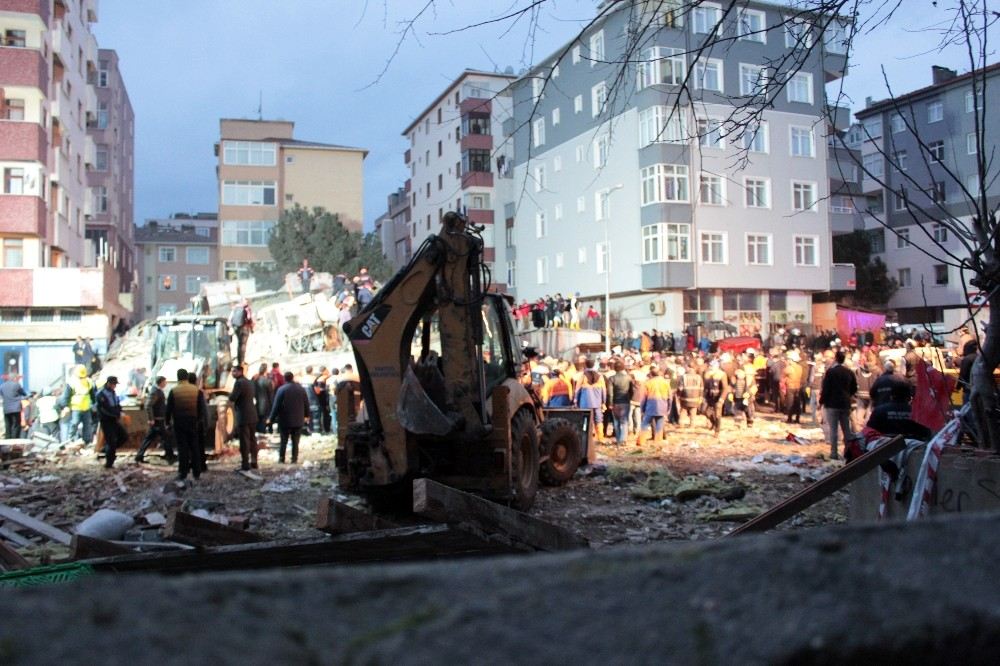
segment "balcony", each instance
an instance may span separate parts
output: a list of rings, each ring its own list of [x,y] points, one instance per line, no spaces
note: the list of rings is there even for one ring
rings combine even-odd
[[[846,73],[847,60],[846,55],[833,53],[828,50],[825,50],[822,58],[825,81],[827,83],[843,78]]]
[[[467,216],[470,222],[477,225],[494,225],[494,211],[490,209],[473,209],[471,208],[467,210]]]
[[[84,155],[84,161],[88,167],[93,168],[96,163],[96,144],[93,137],[88,133],[85,138]]]
[[[462,174],[462,188],[473,187],[492,187],[494,183],[493,180],[493,174],[491,172],[473,171]]]
[[[485,98],[469,97],[462,100],[459,105],[460,113],[463,116],[469,113],[477,113],[490,114],[492,110],[492,103],[491,99]]]
[[[833,126],[837,131],[844,132],[850,128],[852,116],[851,115],[851,108],[843,106],[831,106],[827,109],[833,122]]]
[[[122,309],[118,299],[118,280],[114,269],[107,264],[93,268],[44,268],[4,269],[4,280],[0,282],[0,307],[41,307],[69,308],[94,307],[116,313]]]
[[[409,165],[411,161],[411,150],[407,149],[404,154],[404,164]]]
[[[408,193],[411,191],[412,184],[411,179],[407,179],[405,182],[404,187],[404,191]]]
[[[471,149],[479,149],[492,151],[493,147],[493,139],[492,135],[486,134],[468,134],[461,137],[461,150],[464,151]]]
[[[9,233],[41,236],[45,236],[46,210],[45,203],[40,197],[31,195],[0,195],[0,228]]]
[[[2,149],[0,157],[5,160],[28,161],[46,163],[47,147],[47,137],[42,127],[36,123],[24,121],[12,121],[0,120],[0,145]]]
[[[853,233],[855,229],[855,222],[856,216],[854,212],[847,213],[841,212],[830,212],[829,216],[830,222],[830,231],[832,235],[840,235]]]
[[[9,12],[31,14],[37,15],[44,24],[48,24],[50,7],[50,2],[47,0],[4,0],[0,9],[5,12]]]
[[[854,291],[856,288],[856,268],[854,264],[840,263],[835,263],[831,265],[830,291]]]
[[[48,91],[49,80],[45,61],[40,51],[35,49],[12,47],[0,47],[0,81],[7,86],[22,86],[35,88],[44,92]]]

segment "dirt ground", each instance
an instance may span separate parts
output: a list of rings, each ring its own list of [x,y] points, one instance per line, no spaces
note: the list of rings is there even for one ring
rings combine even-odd
[[[740,429],[728,418],[718,440],[705,427],[671,428],[662,442],[647,442],[640,450],[633,442],[622,446],[598,445],[590,464],[563,487],[540,489],[531,514],[582,534],[597,548],[613,544],[712,539],[725,534],[740,522],[789,497],[842,464],[828,459],[829,451],[820,429],[810,425],[790,426],[768,414],[759,414],[753,429]],[[220,520],[246,519],[249,529],[271,539],[316,537],[313,525],[316,506],[323,495],[349,499],[337,491],[333,455],[336,444],[334,436],[303,437],[299,465],[278,465],[276,435],[260,454],[258,480],[234,473],[239,461],[235,449],[209,463],[209,470],[199,481],[182,485],[175,482],[176,470],[154,455],[141,465],[133,461],[134,452],[122,451],[114,470],[105,470],[93,451],[71,446],[62,451],[26,452],[26,459],[5,461],[0,472],[0,501],[69,532],[84,519],[103,507],[130,514],[138,522],[128,538],[155,538],[155,524],[174,506]],[[848,493],[845,489],[784,524],[784,530],[846,521]],[[22,531],[36,543],[17,548],[31,562],[48,562],[67,556],[68,549]],[[810,441],[805,444],[786,441],[789,432]]]

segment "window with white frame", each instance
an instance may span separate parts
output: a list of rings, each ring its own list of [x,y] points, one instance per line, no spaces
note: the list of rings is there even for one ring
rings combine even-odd
[[[101,145],[96,148],[95,157],[95,170],[103,172],[108,170],[109,162],[109,148],[105,145]]]
[[[659,224],[653,224],[642,227],[642,263],[657,263],[661,261],[662,247]]]
[[[772,263],[771,240],[771,235],[767,234],[746,234],[746,260],[748,265],[769,265]]]
[[[697,34],[709,34],[715,31],[717,35],[722,35],[722,27],[720,24],[722,16],[722,10],[720,5],[713,3],[704,3],[690,8],[692,19],[691,23],[693,32]]]
[[[980,184],[980,180],[978,174],[974,174],[967,177],[965,181],[965,186],[969,193],[973,196],[979,196]]]
[[[572,64],[578,64],[581,59],[581,45],[575,45],[571,52],[571,56]]]
[[[901,171],[908,171],[908,150],[900,150],[893,153],[893,160],[897,168]]]
[[[610,145],[610,138],[608,134],[602,134],[595,139],[593,149],[593,162],[595,168],[603,168],[607,163]]]
[[[576,95],[574,98],[574,113],[578,113],[582,112],[583,108],[583,99],[582,95]]]
[[[934,240],[940,243],[946,243],[948,240],[948,231],[946,226],[936,222],[932,224],[932,235]]]
[[[755,124],[749,124],[745,126],[741,134],[741,147],[749,152],[762,153],[769,153],[768,123],[765,121]]]
[[[603,243],[597,243],[595,246],[595,257],[597,265],[597,274],[603,274],[607,272],[609,268],[609,259],[606,245]]]
[[[576,208],[578,213],[584,213],[586,210],[586,204],[585,206],[586,198],[583,196],[579,196],[577,199],[577,204]]]
[[[725,204],[725,194],[724,190],[725,182],[723,178],[716,174],[702,172],[700,175],[699,199],[700,203],[707,205],[721,206]]]
[[[556,203],[554,207],[554,219],[559,220],[563,219],[563,207],[562,203]]]
[[[792,126],[790,129],[790,155],[800,157],[807,157],[811,158],[815,156],[815,151],[813,131],[811,127],[798,127]]]
[[[984,101],[982,91],[978,91],[978,96],[972,89],[965,91],[965,109],[967,113],[973,113],[976,107],[981,111],[983,110],[983,105]]]
[[[910,237],[910,227],[903,227],[896,229],[896,249],[903,249],[911,246]]]
[[[560,109],[557,107],[552,109],[551,116],[552,120],[552,124],[555,128],[555,126],[559,125],[560,121]]]
[[[577,145],[575,148],[575,161],[578,163],[583,162],[585,158],[586,149],[584,145]]]
[[[536,259],[536,278],[537,284],[546,284],[549,280],[549,266],[548,257],[540,257]]]
[[[656,203],[689,202],[689,170],[687,165],[663,164],[657,164],[641,169],[641,206]]]
[[[94,200],[93,201],[95,213],[108,213],[108,188],[105,186],[98,186],[93,189]]]
[[[192,265],[209,265],[209,248],[204,246],[192,246],[186,248],[186,263]]]
[[[543,92],[545,85],[544,79],[540,76],[536,76],[531,79],[532,87],[532,97],[533,103],[536,103],[543,98]]]
[[[694,64],[694,85],[695,89],[699,89],[718,92],[720,93],[724,92],[723,75],[723,61],[720,59],[699,59]]]
[[[710,118],[702,118],[697,120],[698,138],[699,145],[706,148],[725,149],[725,139],[723,135],[723,124],[721,120]]]
[[[276,165],[277,144],[270,142],[240,141],[228,141],[223,141],[223,160],[225,165],[268,166]]]
[[[817,184],[813,182],[806,182],[792,181],[792,189],[793,209],[797,211],[806,211],[815,212],[817,209]]]
[[[545,118],[537,118],[532,125],[533,147],[537,147],[542,146],[545,142]]]
[[[560,172],[562,169],[562,158],[559,154],[553,157],[553,172]]]
[[[252,205],[267,206],[274,206],[276,202],[276,183],[272,181],[224,181],[222,188],[222,201],[223,205],[246,206]]]
[[[507,281],[507,285],[511,287],[516,287],[516,261],[506,261]]]
[[[539,192],[545,189],[546,183],[546,174],[544,165],[535,166],[534,172],[535,180],[535,191]]]
[[[899,212],[906,210],[908,207],[908,199],[906,187],[901,187],[898,191],[893,191],[894,207],[894,211]]]
[[[605,106],[607,102],[607,87],[606,82],[602,81],[592,87],[591,93],[592,111],[592,116],[595,117],[599,115],[605,111]]]
[[[750,96],[765,95],[769,81],[766,68],[762,66],[742,63],[739,65],[740,73],[740,94],[744,96]]]
[[[675,86],[683,84],[686,74],[686,63],[684,49],[661,47],[653,47],[644,51],[644,58],[638,65],[638,89],[662,84]]]
[[[768,178],[752,177],[744,177],[745,197],[745,206],[748,208],[770,208],[770,182]]]
[[[949,284],[949,267],[945,264],[937,264],[933,266],[935,279],[935,285],[945,285]]]
[[[584,246],[578,248],[578,263],[583,264],[587,263],[587,248]]]
[[[814,267],[819,265],[818,248],[818,237],[814,236],[794,236],[794,262],[796,266],[809,266]]]
[[[690,249],[691,225],[686,223],[666,223],[662,224],[663,230],[663,256],[665,261],[678,262],[691,262]]]
[[[897,270],[897,280],[899,284],[900,288],[906,288],[912,286],[911,272],[911,268],[902,268]]]
[[[848,46],[848,26],[843,21],[837,20],[832,20],[827,25],[824,31],[824,39],[827,51],[834,54],[846,54]]]
[[[610,191],[606,189],[603,189],[595,192],[595,221],[601,221],[606,220],[610,218]]]
[[[971,132],[966,135],[967,152],[969,155],[973,155],[977,154],[978,150],[977,145],[977,135],[975,132]]]
[[[877,152],[863,155],[862,160],[862,165],[867,177],[876,178],[881,178],[884,174],[884,163],[882,154]]]
[[[862,125],[864,137],[868,139],[876,139],[881,137],[883,132],[883,125],[881,116],[874,116],[863,121]]]
[[[681,110],[670,106],[657,105],[642,109],[639,113],[639,146],[643,147],[653,143],[685,143],[687,139],[687,128],[686,117]]]
[[[787,97],[789,102],[795,102],[813,104],[813,74],[805,72],[798,72],[789,79],[786,87]]]
[[[943,162],[945,151],[945,145],[943,140],[936,140],[938,141],[929,142],[927,145],[930,156],[932,162],[940,163]]]
[[[190,294],[199,294],[201,283],[208,280],[208,276],[192,275],[185,276],[185,293]]]
[[[727,253],[727,235],[723,232],[717,232],[705,231],[700,233],[701,261],[704,264],[725,264],[728,262]]]
[[[893,113],[890,117],[890,128],[892,133],[899,133],[905,131],[906,127],[905,120],[901,114],[897,113]]]
[[[739,10],[737,21],[737,35],[740,40],[761,43],[766,43],[766,15],[765,11],[743,8]]]
[[[605,59],[605,54],[604,31],[601,30],[591,36],[589,40],[589,53],[591,66],[593,66],[599,62],[603,62]]]
[[[927,123],[934,123],[943,120],[944,115],[943,104],[940,100],[935,100],[927,104]]]
[[[811,48],[813,35],[809,22],[806,19],[797,17],[785,17],[785,24],[786,34],[785,45],[789,48]]]
[[[564,267],[564,252],[557,252],[555,255],[555,268],[559,269]]]
[[[276,222],[264,220],[224,220],[222,224],[222,245],[230,246],[266,247]]]
[[[543,238],[548,235],[547,222],[545,211],[538,211],[536,214],[536,238]]]
[[[648,0],[643,7],[643,18],[651,27],[682,28],[687,11],[684,0]]]
[[[176,261],[176,247],[172,246],[159,246],[158,258],[160,263],[171,263]]]

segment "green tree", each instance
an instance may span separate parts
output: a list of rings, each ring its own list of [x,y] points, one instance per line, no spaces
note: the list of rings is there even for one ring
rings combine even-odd
[[[278,276],[297,271],[304,259],[308,259],[312,267],[318,272],[343,273],[352,277],[364,266],[376,280],[385,281],[392,273],[392,265],[383,257],[380,240],[374,232],[366,234],[347,229],[340,220],[339,215],[318,206],[310,210],[295,204],[295,207],[283,212],[272,233],[269,243],[270,252],[276,263],[275,269]]]
[[[884,308],[899,287],[897,281],[889,276],[886,264],[879,257],[871,258],[871,236],[869,232],[857,230],[850,234],[838,235],[833,238],[833,251],[834,261],[838,263],[853,263],[856,268],[856,288],[852,295],[853,301],[860,306],[870,308]]]

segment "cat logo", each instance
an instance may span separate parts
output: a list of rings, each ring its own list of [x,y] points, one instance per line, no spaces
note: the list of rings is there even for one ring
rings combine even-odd
[[[381,322],[377,314],[378,313],[373,313],[362,326],[362,334],[368,338],[372,338],[374,334]]]
[[[375,308],[367,317],[358,329],[354,332],[349,334],[351,338],[363,342],[372,339],[381,325],[385,321],[392,307],[383,304]]]

